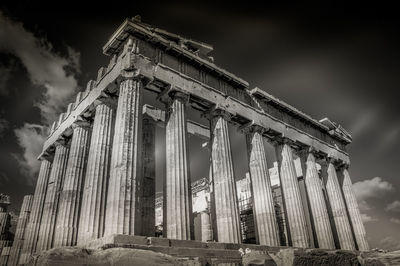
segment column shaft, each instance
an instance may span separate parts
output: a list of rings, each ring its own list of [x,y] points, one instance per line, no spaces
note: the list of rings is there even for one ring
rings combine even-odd
[[[143,182],[142,209],[142,235],[149,236],[155,236],[155,170],[156,165],[155,158],[155,133],[156,126],[154,121],[148,117],[144,117],[143,121]]]
[[[175,98],[170,106],[169,115],[166,126],[166,178],[165,182],[166,190],[166,194],[164,197],[167,217],[166,220],[167,224],[165,225],[168,238],[188,240],[191,239],[192,223],[191,185],[189,172],[186,136],[185,99],[175,96]]]
[[[212,235],[211,220],[210,215],[208,211],[205,211],[200,213],[200,217],[201,221],[200,223],[201,229],[201,241],[204,242],[212,241]]]
[[[355,195],[352,188],[352,183],[347,169],[343,169],[342,173],[343,179],[342,189],[345,201],[347,206],[348,212],[355,236],[356,242],[360,251],[365,251],[369,250],[369,246],[366,237],[366,232],[363,224]]]
[[[142,130],[141,132],[142,114],[141,96],[142,84],[140,80],[125,80],[121,82],[117,110],[111,161],[111,167],[106,208],[105,229],[105,235],[118,234],[140,234],[141,226],[141,204],[140,200],[142,180],[142,169],[140,165],[141,160],[138,158],[141,153],[142,144],[141,142]]]
[[[270,179],[265,150],[263,142],[262,135],[258,132],[247,133],[247,144],[249,156],[249,167],[251,182],[251,187],[253,199],[253,211],[256,233],[256,237],[258,244],[272,246],[279,246],[278,231],[275,212]]]
[[[90,124],[86,122],[78,122],[80,123],[74,126],[72,140],[67,164],[67,168],[63,184],[58,211],[56,223],[56,227],[53,247],[70,246],[76,245],[77,241],[78,223],[82,191],[82,186],[85,174],[88,151],[88,146],[91,131]]]
[[[329,162],[327,168],[325,165],[326,171],[326,190],[328,197],[330,206],[337,235],[339,243],[341,249],[350,250],[354,250],[355,248],[350,225],[348,217],[346,211],[345,203],[342,194],[338,180],[335,167],[332,162]]]
[[[38,239],[39,231],[47,189],[48,181],[50,174],[51,166],[51,162],[46,159],[42,159],[38,177],[34,194],[32,202],[32,206],[30,215],[25,234],[24,235],[24,241],[21,253],[21,256],[19,260],[19,264],[26,264],[28,261],[31,255],[35,252]]]
[[[212,147],[211,151],[213,175],[213,192],[215,208],[215,216],[217,236],[216,235],[218,242],[235,243],[241,243],[241,238],[239,216],[239,212],[238,208],[236,186],[232,161],[232,156],[227,120],[221,115],[215,114],[211,121],[212,135]]]
[[[8,260],[8,264],[6,265],[17,265],[19,260],[20,255],[24,240],[24,236],[26,231],[27,226],[32,207],[33,195],[26,195],[23,200],[22,206],[21,207],[17,225],[15,233],[14,238],[13,244],[10,251],[10,256]]]
[[[284,143],[279,145],[277,148],[277,155],[279,166],[279,173],[281,189],[282,189],[283,199],[287,221],[287,227],[292,246],[297,247],[302,247],[306,248],[310,246],[308,232],[304,210],[301,198],[300,191],[294,164],[292,150],[288,144]]]
[[[78,244],[84,244],[86,241],[102,237],[104,232],[105,208],[106,203],[107,187],[110,171],[110,166],[112,143],[112,137],[114,129],[115,113],[115,106],[112,104],[102,103],[97,106],[94,120],[90,146],[86,174],[85,182],[83,190],[82,201],[78,234]]]
[[[323,185],[322,181],[319,176],[314,156],[311,152],[303,154],[301,158],[304,177],[307,195],[311,212],[312,219],[319,248],[330,249],[335,249],[335,246],[331,227],[327,208],[323,191]]]
[[[69,151],[68,147],[62,144],[57,144],[52,168],[51,171],[47,188],[47,191],[44,204],[42,218],[40,223],[40,227],[37,246],[36,247],[36,252],[49,249],[53,246],[54,232],[59,203],[59,199],[65,174]]]

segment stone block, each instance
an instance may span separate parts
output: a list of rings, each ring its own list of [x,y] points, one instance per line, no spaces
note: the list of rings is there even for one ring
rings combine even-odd
[[[213,258],[225,258],[240,259],[241,255],[238,251],[234,250],[220,250],[204,248],[193,248],[175,247],[171,247],[168,254],[174,256],[192,257]]]
[[[242,246],[242,244],[236,243],[225,243],[225,247],[226,249],[230,249],[239,250]]]
[[[147,241],[148,245],[159,246],[168,246],[169,248],[170,244],[170,240],[166,238],[149,237],[147,238],[148,242]]]
[[[184,240],[170,239],[170,246],[173,247],[179,247],[196,248],[205,248],[207,247],[207,243],[193,240]]]
[[[224,249],[226,248],[226,244],[224,243],[212,242],[208,242],[206,243],[207,247],[207,248],[214,249]]]
[[[111,243],[120,245],[127,244],[145,245],[149,244],[148,243],[147,237],[143,236],[127,235],[113,235],[113,242]]]

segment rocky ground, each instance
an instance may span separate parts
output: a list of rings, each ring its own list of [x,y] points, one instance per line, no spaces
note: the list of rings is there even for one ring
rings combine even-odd
[[[74,247],[67,247],[63,248],[57,248],[44,252],[28,265],[47,265],[51,266],[72,265],[89,265],[110,266],[139,265],[143,266],[156,265],[179,265],[192,266],[215,265],[222,265],[223,262],[204,257],[181,257],[179,258],[157,252],[146,250],[127,248],[113,248],[102,250],[93,250]],[[388,252],[366,252],[359,255],[353,252],[347,251],[298,250],[296,249],[284,249],[275,253],[270,253],[246,249],[248,250],[237,250],[242,256],[242,265],[269,265],[284,266],[294,265],[298,266],[321,265],[340,265],[351,266],[355,265],[366,266],[396,265],[400,265],[400,251]]]

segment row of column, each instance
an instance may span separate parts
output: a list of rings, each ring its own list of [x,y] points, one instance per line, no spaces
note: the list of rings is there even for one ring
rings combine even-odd
[[[84,121],[75,123],[71,141],[59,141],[56,146],[53,162],[49,159],[43,159],[33,200],[31,217],[28,224],[20,262],[26,262],[31,254],[56,246],[82,244],[89,240],[112,234],[141,234],[150,232],[147,218],[151,209],[154,180],[154,174],[151,170],[154,164],[154,145],[154,127],[142,121],[141,102],[142,84],[141,80],[126,80],[121,82],[117,107],[112,100],[98,101],[93,124]],[[165,190],[165,228],[167,238],[191,239],[193,234],[193,224],[187,144],[186,137],[187,133],[185,111],[188,96],[174,91],[170,96],[166,128],[166,148],[167,156]],[[239,243],[241,238],[231,147],[228,130],[228,114],[220,109],[211,113],[211,148],[213,192],[217,238],[220,242]],[[251,130],[247,135],[249,163],[254,201],[254,210],[258,240],[260,244],[279,246],[275,213],[262,135],[259,130]],[[277,148],[280,167],[280,177],[290,234],[293,246],[306,247],[310,245],[290,145],[283,143]],[[342,248],[354,249],[349,238],[351,230],[345,220],[346,210],[343,191],[357,240],[361,241],[365,235],[347,171],[344,177],[344,187],[341,191],[336,175],[329,163],[326,188],[336,226],[341,228],[338,233]],[[309,153],[305,165],[306,187],[312,201],[312,212],[320,246],[332,249],[332,235],[328,229],[329,218],[324,203],[324,197],[313,157]]]

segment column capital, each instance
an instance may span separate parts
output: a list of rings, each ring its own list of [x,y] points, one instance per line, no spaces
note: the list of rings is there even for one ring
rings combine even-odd
[[[277,147],[277,146],[284,145],[284,144],[288,145],[292,148],[298,147],[295,145],[295,141],[292,140],[286,137],[282,136],[278,136],[271,140],[271,144],[272,144]]]
[[[102,94],[101,97],[97,98],[94,102],[95,107],[97,107],[99,105],[106,105],[110,107],[111,108],[116,109],[117,105],[117,98],[111,95],[106,94]]]
[[[169,86],[161,92],[157,99],[164,103],[168,106],[170,106],[175,99],[180,99],[185,105],[189,103],[190,96],[191,95],[187,93],[182,91],[178,87],[171,85]]]
[[[319,158],[322,157],[320,151],[315,148],[316,147],[310,146],[305,146],[301,148],[297,151],[297,154],[301,157],[307,158],[308,154],[312,154],[315,158]]]
[[[72,124],[72,128],[74,129],[79,128],[89,128],[91,127],[91,123],[89,121],[83,120],[78,120],[80,121],[76,121]]]
[[[59,138],[58,140],[54,142],[54,146],[56,147],[60,146],[69,147],[70,141],[70,139],[63,138]]]
[[[263,127],[254,123],[254,121],[250,121],[250,122],[245,124],[241,126],[239,126],[239,130],[240,130],[244,133],[250,135],[256,133],[262,134],[268,130]]]
[[[225,119],[223,120],[230,121],[233,115],[227,111],[224,107],[220,106],[216,105],[218,106],[215,106],[209,110],[209,116],[211,120],[216,118],[221,117]]]

